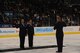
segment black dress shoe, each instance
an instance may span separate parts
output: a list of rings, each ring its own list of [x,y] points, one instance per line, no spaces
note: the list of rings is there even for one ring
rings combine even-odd
[[[24,47],[20,47],[20,49],[26,49]]]
[[[29,46],[29,48],[33,48],[33,46]]]

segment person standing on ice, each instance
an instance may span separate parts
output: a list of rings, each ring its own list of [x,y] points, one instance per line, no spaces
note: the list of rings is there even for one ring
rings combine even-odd
[[[63,31],[63,27],[66,26],[65,22],[62,21],[62,17],[59,15],[56,16],[57,21],[54,26],[54,30],[56,30],[56,37],[58,49],[56,52],[59,53],[61,53],[63,48],[63,39],[64,35]]]

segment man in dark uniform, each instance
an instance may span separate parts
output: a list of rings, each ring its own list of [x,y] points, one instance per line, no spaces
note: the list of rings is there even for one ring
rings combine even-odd
[[[56,37],[58,49],[59,50],[55,52],[60,52],[58,53],[62,52],[63,46],[63,39],[64,35],[63,31],[63,27],[67,25],[62,21],[62,20],[61,16],[57,15],[56,18],[57,16],[57,22],[54,27],[54,31],[56,28]]]
[[[20,48],[23,49],[24,49],[25,37],[27,33],[27,27],[24,21],[24,19],[21,19],[19,24],[16,25],[17,28],[21,28],[19,29],[19,33],[20,43]]]
[[[27,27],[28,33],[28,39],[29,47],[32,48],[33,46],[33,39],[34,31],[34,27],[32,25],[32,20],[30,18],[27,23]]]

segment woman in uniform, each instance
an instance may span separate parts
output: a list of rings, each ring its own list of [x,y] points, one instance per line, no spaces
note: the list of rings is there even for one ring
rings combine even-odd
[[[58,15],[56,17],[57,21],[54,27],[54,30],[56,30],[56,37],[58,49],[56,52],[60,52],[58,53],[62,52],[63,46],[63,39],[64,35],[63,31],[63,27],[67,25],[62,21],[62,17]]]

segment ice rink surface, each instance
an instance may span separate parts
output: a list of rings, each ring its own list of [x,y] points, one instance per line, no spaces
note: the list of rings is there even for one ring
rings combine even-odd
[[[25,48],[27,49],[23,50],[19,49],[19,38],[18,37],[12,38],[0,38],[0,53],[56,53],[57,48],[56,44],[56,40],[55,36],[34,36],[34,45],[32,49],[28,47],[28,39],[26,36],[25,44]],[[80,34],[76,35],[78,34],[74,35],[75,34],[71,35],[65,35],[64,38],[64,43],[63,52],[61,53],[80,53]]]

